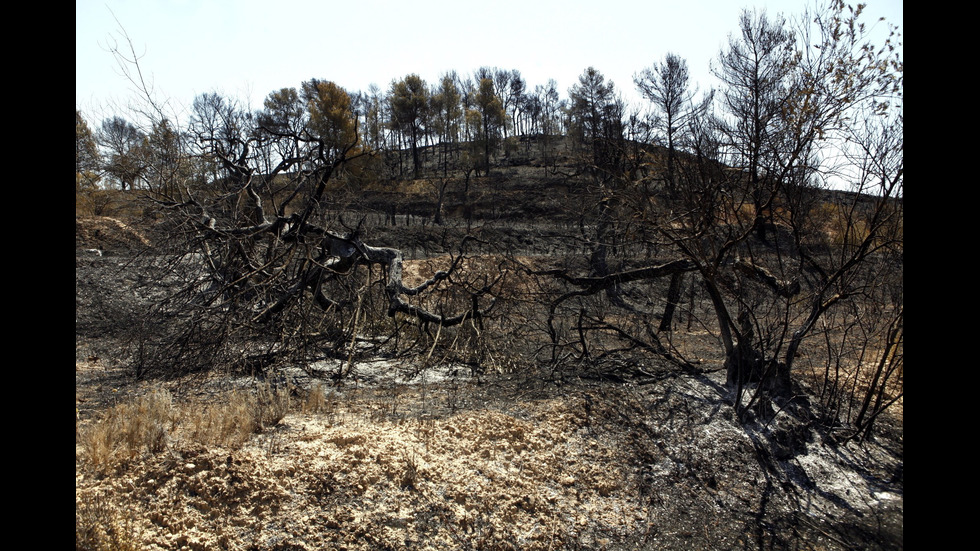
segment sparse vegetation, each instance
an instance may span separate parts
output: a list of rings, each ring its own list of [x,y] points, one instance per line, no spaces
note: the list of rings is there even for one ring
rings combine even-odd
[[[168,119],[149,93],[145,129],[113,116],[92,132],[76,113],[76,539],[78,548],[418,549],[833,549],[902,547],[904,344],[903,261],[902,60],[886,47],[865,46],[857,11],[835,2],[805,18],[806,32],[781,18],[747,10],[718,59],[719,95],[697,97],[687,86],[685,61],[672,53],[636,80],[660,118],[631,116],[612,84],[590,66],[562,102],[553,84],[529,94],[519,72],[483,67],[470,80],[453,73],[431,88],[414,73],[393,82],[389,92],[353,93],[319,78],[273,92],[256,114],[218,93],[196,97],[188,122]]]
[[[88,550],[139,551],[144,549],[144,543],[136,530],[134,518],[117,508],[106,495],[97,492],[83,496],[76,495],[76,550]]]
[[[87,463],[100,472],[107,473],[147,453],[161,453],[167,446],[169,437],[176,423],[176,418],[173,411],[171,394],[165,390],[156,390],[134,401],[117,404],[106,410],[100,420],[82,431],[81,440]]]
[[[102,474],[109,474],[148,454],[159,454],[172,447],[175,440],[187,440],[197,444],[239,448],[255,434],[263,432],[276,425],[290,410],[289,390],[285,388],[273,388],[268,384],[261,384],[250,390],[233,390],[211,398],[202,403],[189,402],[175,407],[171,394],[165,389],[156,389],[144,396],[114,405],[77,433],[87,465]],[[320,389],[321,405],[325,403]]]

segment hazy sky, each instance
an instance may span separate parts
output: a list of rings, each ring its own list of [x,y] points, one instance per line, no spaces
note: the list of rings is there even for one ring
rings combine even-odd
[[[189,106],[197,94],[215,91],[250,102],[256,108],[270,92],[314,78],[330,80],[350,91],[365,90],[373,83],[386,90],[393,80],[415,72],[431,85],[450,69],[467,76],[482,65],[519,70],[530,88],[554,78],[563,97],[587,67],[594,66],[631,102],[638,101],[632,76],[673,52],[687,60],[694,80],[703,89],[715,84],[708,68],[730,33],[737,32],[738,14],[743,7],[765,8],[769,14],[798,15],[807,0],[590,0],[492,0],[480,2],[453,0],[76,0],[76,105],[94,124],[112,103],[126,103],[133,86],[120,76],[114,59],[107,49],[113,42],[128,49],[120,34],[124,29],[141,58],[142,71],[161,98],[168,98],[177,106]],[[863,20],[871,24],[881,16],[903,28],[901,0],[869,0]]]

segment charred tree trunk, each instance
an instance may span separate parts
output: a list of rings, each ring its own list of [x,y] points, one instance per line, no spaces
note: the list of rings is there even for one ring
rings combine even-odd
[[[683,278],[683,274],[679,272],[672,275],[669,285],[667,295],[667,300],[658,330],[660,332],[666,332],[671,331],[675,311],[680,299]]]

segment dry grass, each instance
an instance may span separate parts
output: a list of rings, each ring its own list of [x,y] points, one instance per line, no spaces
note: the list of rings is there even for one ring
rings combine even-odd
[[[93,473],[97,479],[123,475],[131,466],[165,452],[185,447],[190,444],[240,449],[254,435],[274,426],[290,411],[289,388],[274,389],[266,383],[253,391],[235,390],[211,400],[208,404],[190,403],[175,405],[172,395],[166,389],[158,389],[136,399],[113,406],[94,422],[80,426],[76,415],[76,458],[84,473]],[[125,551],[143,549],[144,542],[132,514],[101,493],[86,493],[83,498],[76,492],[76,549]]]
[[[318,381],[314,382],[302,404],[301,409],[304,414],[328,413],[332,411],[334,406],[332,398],[328,396],[326,391],[321,383]]]
[[[522,256],[509,257],[497,254],[486,254],[466,257],[457,268],[455,280],[471,282],[475,285],[488,283],[500,279],[498,294],[508,297],[520,297],[533,290],[533,285],[525,270],[535,270],[547,267],[544,260],[536,257]],[[438,271],[447,270],[451,267],[453,259],[449,254],[424,259],[403,261],[403,282],[407,287],[417,286]]]
[[[135,521],[132,517],[125,515],[104,495],[97,492],[95,495],[82,501],[76,497],[76,549],[83,550],[104,551],[138,551],[144,548]]]
[[[100,477],[115,474],[130,462],[165,450],[176,422],[172,396],[167,390],[159,389],[130,402],[118,404],[108,409],[96,423],[81,427],[76,412],[76,443],[81,446],[83,462]],[[134,519],[119,508],[105,494],[97,493],[81,499],[76,492],[76,549],[125,551],[142,549],[143,547]]]
[[[213,402],[203,407],[190,407],[186,413],[186,424],[192,440],[205,445],[219,445],[234,448],[241,447],[253,434],[262,432],[278,423],[289,411],[289,390],[285,388],[273,389],[269,384],[260,386],[255,392],[236,390],[228,393],[225,399]]]
[[[236,449],[245,444],[253,434],[260,433],[275,425],[290,411],[289,389],[283,388],[274,389],[266,383],[253,391],[235,390],[205,404],[191,403],[175,406],[171,394],[161,388],[130,402],[122,403],[108,409],[102,417],[86,427],[76,429],[85,463],[97,473],[106,474],[123,469],[130,462],[139,458],[145,453],[154,454],[164,451],[178,438],[209,446],[223,446]]]
[[[76,245],[86,248],[136,250],[149,246],[150,242],[140,229],[121,220],[122,219],[103,216],[76,216]]]
[[[169,435],[175,427],[176,420],[173,408],[173,400],[169,392],[163,389],[154,391],[131,402],[119,404],[107,410],[100,420],[79,433],[85,456],[89,464],[98,471],[107,472],[138,457],[145,452],[156,453],[165,449]]]

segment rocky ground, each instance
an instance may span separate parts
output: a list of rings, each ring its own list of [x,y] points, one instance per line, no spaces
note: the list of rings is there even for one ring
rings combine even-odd
[[[239,446],[201,445],[176,421],[159,450],[143,452],[108,469],[96,469],[86,456],[85,433],[102,420],[109,407],[164,388],[177,408],[204,408],[229,388],[258,384],[255,380],[214,376],[162,381],[132,381],[116,352],[125,333],[125,300],[136,277],[122,268],[126,258],[76,237],[76,533],[95,527],[114,536],[120,549],[256,549],[903,549],[903,433],[901,418],[888,418],[868,441],[835,445],[797,419],[778,420],[767,426],[737,423],[725,401],[724,373],[707,364],[697,373],[650,369],[661,376],[641,380],[599,381],[578,373],[522,372],[472,378],[467,370],[442,365],[417,374],[413,366],[396,363],[362,363],[342,386],[318,380],[305,371],[286,372],[278,383],[290,385],[292,406],[286,415]],[[316,382],[324,385],[324,399],[311,408],[309,398]],[[103,249],[105,257],[84,249]]]

